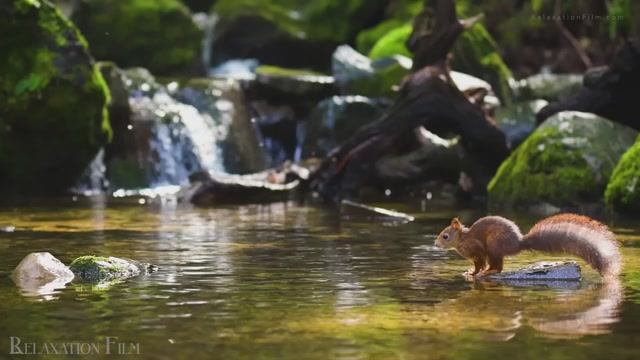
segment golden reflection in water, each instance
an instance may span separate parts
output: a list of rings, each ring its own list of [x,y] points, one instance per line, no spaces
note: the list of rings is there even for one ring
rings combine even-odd
[[[604,283],[585,284],[588,280],[581,282],[567,282],[566,287],[558,288],[547,288],[544,282],[534,285],[528,284],[522,287],[512,284],[507,285],[485,280],[476,281],[470,290],[459,292],[457,297],[450,298],[435,305],[428,315],[428,322],[453,333],[463,330],[483,330],[487,340],[506,341],[514,337],[517,331],[524,326],[530,326],[546,337],[559,338],[577,338],[587,335],[606,334],[612,332],[611,325],[619,321],[619,311],[624,295],[622,284],[617,278]],[[425,309],[413,309],[415,313]],[[556,281],[552,286],[558,286]]]

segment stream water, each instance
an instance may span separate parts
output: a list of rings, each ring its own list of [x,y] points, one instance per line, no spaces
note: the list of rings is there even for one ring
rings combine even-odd
[[[544,284],[521,286],[467,281],[460,275],[470,265],[455,254],[433,248],[435,234],[456,214],[468,221],[484,214],[471,211],[419,211],[419,207],[386,205],[416,215],[416,222],[401,224],[360,214],[342,214],[323,208],[286,203],[196,209],[165,202],[141,205],[127,201],[84,200],[0,207],[0,358],[64,358],[47,354],[23,356],[11,355],[12,342],[35,343],[36,352],[42,352],[44,343],[93,343],[88,358],[118,358],[118,352],[133,353],[133,358],[166,359],[464,359],[637,359],[640,355],[640,228],[623,223],[610,224],[623,243],[624,269],[619,282],[601,283],[597,274],[583,265],[584,281],[549,287]],[[94,254],[120,256],[157,264],[160,271],[103,288],[74,284],[42,295],[18,288],[8,276],[22,257],[33,251],[49,251],[67,264],[79,255]],[[522,254],[505,262],[509,270],[550,256]],[[519,217],[518,222],[527,228],[534,218]],[[112,341],[110,354],[106,354],[108,341]]]

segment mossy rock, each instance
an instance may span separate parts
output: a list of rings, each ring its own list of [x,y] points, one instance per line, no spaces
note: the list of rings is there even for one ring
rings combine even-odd
[[[512,96],[509,81],[512,76],[511,72],[504,62],[498,51],[496,43],[482,24],[477,24],[463,32],[457,40],[453,50],[454,58],[452,68],[458,71],[482,78],[490,84],[502,102],[506,104],[511,103]],[[369,53],[369,57],[373,60],[396,55],[412,56],[405,44],[412,31],[412,24],[409,22],[389,31],[377,41]]]
[[[256,72],[255,84],[253,84],[253,89],[257,92],[264,92],[271,93],[271,95],[278,94],[285,100],[300,97],[304,99],[315,99],[320,100],[335,94],[334,81],[333,77],[313,71],[297,69],[292,69],[266,65],[257,67]],[[266,93],[264,97],[270,97]]]
[[[124,68],[138,66],[148,68],[153,74],[164,75],[183,73],[196,73],[202,71],[201,48],[202,50],[203,33],[195,24],[187,7],[178,0],[83,0],[73,16],[74,21],[91,44],[91,52],[97,59],[113,61],[119,66]]]
[[[3,74],[0,79],[0,188],[5,193],[40,194],[58,194],[64,192],[74,183],[102,146],[108,142],[111,136],[107,107],[109,92],[104,80],[87,51],[86,41],[73,24],[67,19],[48,1],[30,0],[12,0],[0,2],[0,64]]]
[[[91,256],[82,256],[77,258],[69,265],[69,269],[74,273],[76,277],[73,281],[88,283],[101,283],[122,280],[142,274],[155,271],[156,267],[152,265],[141,263],[131,260],[114,257],[109,257]]]
[[[388,5],[385,0],[316,0],[312,1],[304,0],[218,0],[212,9],[219,17],[212,54],[213,61],[220,62],[235,58],[256,58],[263,63],[287,67],[308,67],[325,70],[329,67],[332,53],[336,46],[353,41],[358,33],[378,17],[380,12]]]
[[[482,24],[477,24],[462,33],[456,43],[453,50],[454,57],[452,65],[453,69],[479,77],[491,84],[496,94],[504,104],[510,104],[512,96],[509,84],[512,74],[499,53],[497,45],[493,38]]]
[[[492,206],[524,207],[547,204],[562,208],[572,207],[587,203],[601,203],[605,187],[614,167],[625,150],[632,145],[637,134],[635,130],[591,114],[575,112],[562,112],[548,119],[505,160],[488,186],[489,201]]]
[[[633,146],[623,155],[613,171],[605,192],[605,197],[606,203],[610,205],[615,209],[621,212],[633,213],[637,214],[640,209],[640,137]]]

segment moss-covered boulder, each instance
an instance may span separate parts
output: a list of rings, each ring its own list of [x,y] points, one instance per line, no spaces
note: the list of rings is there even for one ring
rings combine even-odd
[[[323,70],[329,68],[332,53],[337,45],[350,42],[354,39],[357,33],[376,19],[387,4],[385,0],[316,0],[312,1],[304,0],[218,0],[212,9],[220,18],[216,27],[212,57],[216,63],[235,58],[256,58],[263,63],[287,67],[307,67]]]
[[[86,41],[70,21],[47,1],[31,0],[7,0],[0,3],[0,68],[2,72],[0,79],[0,191],[7,193],[40,194],[52,194],[64,192],[71,186],[103,145],[108,142],[111,135],[107,107],[109,93],[104,81],[88,52]]]
[[[511,89],[508,83],[512,76],[511,72],[504,62],[498,51],[496,43],[483,25],[478,24],[462,33],[458,39],[453,49],[453,58],[452,69],[479,77],[491,84],[496,94],[502,102],[507,104],[511,102]],[[405,44],[412,31],[412,24],[408,22],[387,32],[374,45],[369,53],[369,58],[376,59],[397,55],[412,56]]]
[[[620,212],[637,213],[640,209],[640,137],[633,146],[623,155],[613,171],[605,192],[605,199],[607,203]]]
[[[71,19],[76,23],[91,45],[91,52],[97,59],[113,61],[120,67],[130,67],[139,66],[147,68],[154,74],[163,75],[181,73],[196,73],[202,71],[202,59],[201,55],[203,32],[196,26],[187,7],[178,0],[83,0]]]
[[[562,112],[548,119],[505,160],[488,186],[489,201],[493,206],[524,207],[542,204],[549,204],[562,208],[570,207],[586,203],[598,203],[602,200],[607,183],[612,172],[621,155],[632,145],[637,135],[637,131],[592,114],[573,112]]]
[[[114,257],[109,257],[93,256],[82,256],[77,258],[69,265],[69,269],[74,273],[76,282],[95,283],[111,282],[121,280],[155,271],[158,268],[152,265],[131,260]]]

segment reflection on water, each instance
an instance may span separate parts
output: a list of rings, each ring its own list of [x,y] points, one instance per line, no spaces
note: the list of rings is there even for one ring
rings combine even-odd
[[[632,358],[637,347],[634,341],[640,331],[640,230],[627,224],[620,225],[625,265],[620,282],[602,283],[597,274],[583,266],[585,280],[570,286],[514,286],[483,281],[467,282],[460,274],[468,268],[468,263],[454,254],[433,247],[434,236],[454,213],[412,213],[418,220],[407,224],[384,223],[352,214],[347,219],[330,210],[287,203],[223,207],[216,209],[189,209],[170,202],[153,202],[144,206],[103,200],[94,202],[0,208],[0,228],[14,227],[13,232],[0,232],[0,344],[0,358],[9,352],[8,336],[18,336],[30,342],[97,341],[115,335],[123,341],[138,342],[143,356],[156,359],[204,358],[351,359],[423,358],[480,359],[493,357],[598,359],[605,355]],[[95,254],[125,257],[160,265],[158,272],[101,289],[84,285],[70,284],[46,294],[20,291],[7,276],[24,255],[36,251],[49,251],[67,264],[79,255]],[[507,268],[520,267],[549,256],[522,255],[507,261]]]

